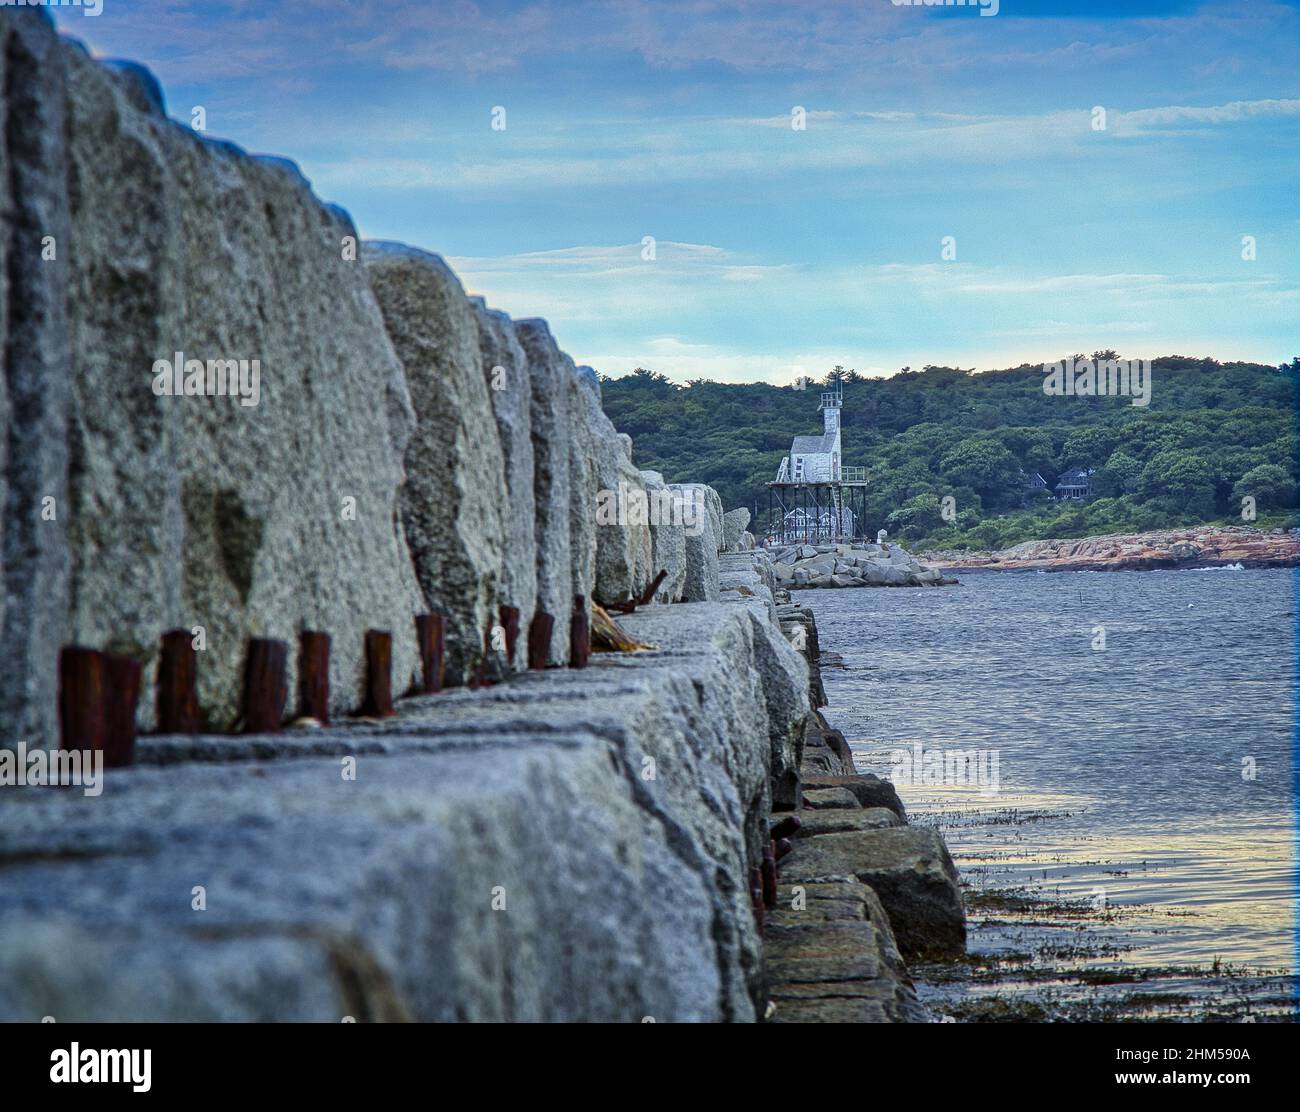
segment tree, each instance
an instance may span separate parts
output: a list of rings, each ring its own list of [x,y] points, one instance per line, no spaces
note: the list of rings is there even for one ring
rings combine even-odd
[[[1267,463],[1255,467],[1246,472],[1233,487],[1233,498],[1239,505],[1246,496],[1254,498],[1257,510],[1283,511],[1294,510],[1296,506],[1296,484],[1291,474],[1279,465]]]
[[[968,484],[980,495],[985,504],[991,507],[1007,506],[1018,502],[1021,494],[1020,468],[1014,456],[998,441],[985,438],[967,438],[940,460],[940,470],[951,482]]]
[[[1196,453],[1182,448],[1162,450],[1147,464],[1142,473],[1138,489],[1141,494],[1160,503],[1174,513],[1204,520],[1213,517],[1215,512],[1215,474],[1209,463]]]

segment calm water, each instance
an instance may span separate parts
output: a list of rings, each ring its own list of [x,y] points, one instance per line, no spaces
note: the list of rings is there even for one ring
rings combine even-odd
[[[966,1018],[991,1018],[1003,1007],[1029,1018],[1132,1016],[1287,1015],[1291,1009],[1296,932],[1293,748],[1295,573],[1289,570],[1219,570],[1119,573],[967,573],[955,588],[808,591],[794,597],[816,611],[822,650],[842,654],[845,668],[825,668],[829,719],[849,737],[860,768],[889,775],[895,749],[983,750],[983,784],[898,783],[913,821],[940,825],[966,882],[974,960],[968,967],[917,969],[922,993],[937,1009]]]

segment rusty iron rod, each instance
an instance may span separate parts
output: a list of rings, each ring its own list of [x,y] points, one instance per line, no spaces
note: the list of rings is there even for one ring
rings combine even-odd
[[[143,667],[139,661],[124,655],[104,654],[105,702],[105,728],[104,761],[107,768],[123,767],[133,764],[137,729],[137,707],[142,683]]]
[[[250,639],[246,659],[243,713],[245,733],[277,732],[282,724],[288,694],[286,673],[287,669],[288,645],[283,641],[267,639]]]
[[[366,696],[362,714],[369,717],[386,717],[394,714],[391,689],[391,632],[367,629],[365,636],[365,652],[367,665]]]
[[[416,615],[415,620],[421,658],[421,683],[417,693],[432,694],[441,692],[444,685],[446,621],[445,615],[438,613]]]
[[[575,594],[573,613],[571,619],[570,644],[570,667],[577,669],[584,668],[588,665],[591,652],[590,621],[585,608],[585,596]]]
[[[554,616],[544,611],[539,610],[535,614],[530,624],[528,639],[528,665],[530,669],[537,670],[545,669],[549,661],[550,645],[554,630]]]
[[[508,670],[513,670],[516,657],[516,651],[520,630],[521,613],[518,607],[503,604],[499,608],[499,619],[505,635],[507,664]]]
[[[65,750],[103,750],[107,734],[106,711],[104,692],[106,683],[104,653],[79,646],[67,646],[61,650],[59,658],[59,693],[60,747]]]
[[[197,698],[196,655],[190,632],[182,629],[165,632],[161,639],[161,650],[156,682],[156,699],[157,733],[196,733],[200,727]]]
[[[299,716],[316,719],[324,726],[329,724],[329,706],[330,694],[329,673],[331,640],[329,634],[316,631],[302,631],[300,635],[299,656]]]

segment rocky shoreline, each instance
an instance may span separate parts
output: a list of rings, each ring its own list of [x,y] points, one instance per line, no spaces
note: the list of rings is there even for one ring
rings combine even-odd
[[[957,585],[957,580],[945,577],[937,567],[928,566],[896,544],[798,544],[770,550],[777,582],[787,590],[869,587],[921,587]]]
[[[1093,571],[1209,568],[1236,565],[1249,568],[1300,566],[1300,540],[1294,532],[1278,529],[1267,531],[1237,526],[1221,528],[1198,527],[1133,534],[1114,534],[1077,539],[1028,541],[1008,549],[990,552],[933,551],[920,556],[939,569],[1037,570],[1052,571],[1082,570]]]

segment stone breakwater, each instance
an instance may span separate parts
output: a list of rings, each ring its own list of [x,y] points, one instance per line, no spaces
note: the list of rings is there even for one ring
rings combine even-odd
[[[837,545],[821,544],[802,544],[771,550],[777,582],[786,589],[795,590],[821,588],[935,586],[955,585],[956,581],[947,578],[937,569],[924,564],[896,544]]]
[[[101,63],[55,36],[43,11],[0,9],[0,202],[0,336],[3,340],[0,571],[0,756],[77,737],[128,742],[126,766],[109,770],[100,795],[40,784],[0,788],[0,1020],[755,1020],[781,999],[831,993],[836,966],[766,956],[761,918],[780,880],[852,887],[797,897],[854,920],[851,978],[882,1003],[872,1018],[915,1018],[900,960],[919,937],[902,891],[928,867],[890,843],[850,858],[815,856],[771,838],[773,811],[820,807],[820,790],[865,791],[811,709],[820,692],[811,615],[786,606],[770,562],[710,488],[641,471],[602,410],[595,372],[575,366],[540,320],[516,321],[470,297],[441,258],[401,244],[360,243],[348,214],[320,202],[293,165],[207,140],[166,118],[159,85],[139,66]],[[591,602],[633,610],[619,619],[648,652],[586,656]],[[257,404],[204,390],[213,360],[259,361]],[[679,514],[597,517],[601,493],[664,498]],[[182,361],[185,392],[163,396],[150,389],[155,362]],[[772,907],[769,932],[814,925]],[[107,673],[66,670],[69,649]],[[812,774],[846,775],[852,784],[808,787]],[[827,861],[864,875],[826,879]]]
[[[1278,529],[1267,531],[1246,527],[1197,527],[1135,534],[1115,534],[1078,539],[1029,541],[1007,549],[990,552],[937,551],[921,554],[937,568],[945,569],[985,568],[992,570],[1039,569],[1049,571],[1082,570],[1139,570],[1213,567],[1240,564],[1244,567],[1300,567],[1300,540],[1294,532]]]

